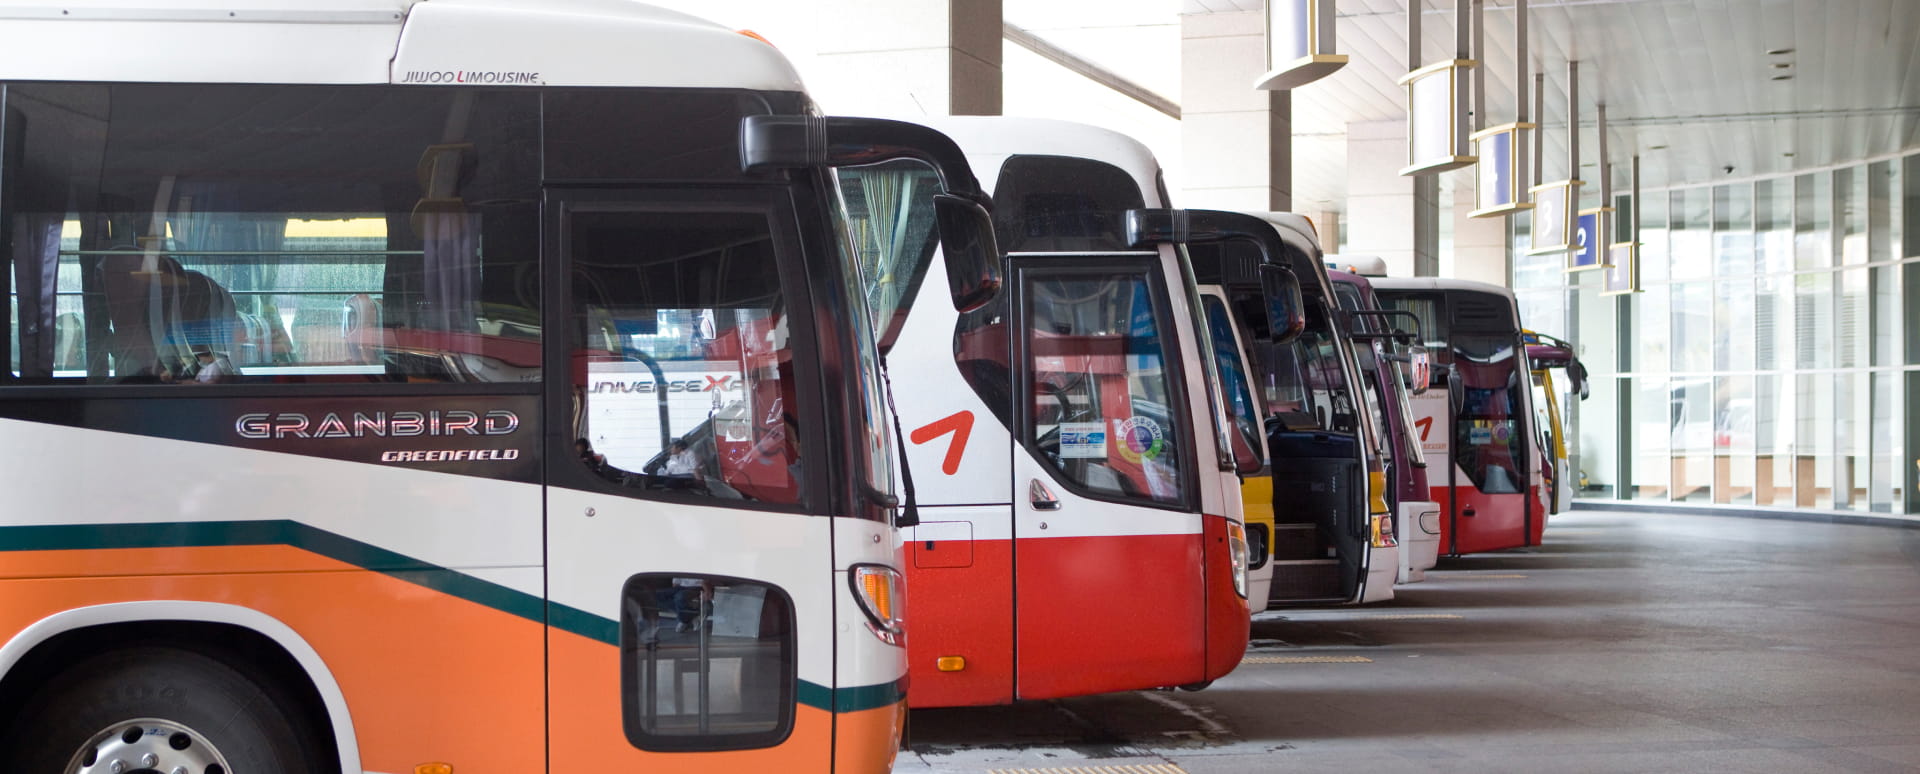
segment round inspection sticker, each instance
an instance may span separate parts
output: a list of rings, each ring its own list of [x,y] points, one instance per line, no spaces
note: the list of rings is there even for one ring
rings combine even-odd
[[[1114,441],[1120,455],[1130,462],[1138,464],[1145,460],[1155,460],[1164,450],[1164,433],[1161,427],[1152,419],[1142,416],[1134,416],[1124,420],[1115,420]]]

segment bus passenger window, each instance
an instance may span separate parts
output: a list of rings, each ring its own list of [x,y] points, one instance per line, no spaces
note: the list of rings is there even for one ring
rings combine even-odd
[[[0,216],[23,231],[5,256],[7,275],[31,279],[12,288],[13,377],[25,383],[180,384],[535,382],[539,380],[538,94],[443,92],[401,100],[382,87],[136,84],[11,84],[5,92],[9,164],[2,163],[10,192]]]
[[[653,573],[633,576],[623,586],[620,629],[622,718],[627,740],[638,749],[666,752],[737,750],[773,746],[785,739],[792,729],[796,701],[795,614],[791,598],[777,586],[733,578],[692,574]]]
[[[789,505],[802,502],[801,440],[787,311],[776,267],[775,240],[763,212],[573,212],[568,226],[574,271],[571,335],[578,404],[574,437],[585,440],[600,458],[595,473],[624,487]]]

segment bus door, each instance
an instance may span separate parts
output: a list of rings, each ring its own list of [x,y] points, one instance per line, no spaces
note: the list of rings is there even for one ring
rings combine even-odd
[[[1012,471],[1015,556],[1017,694],[1032,699],[1201,682],[1206,679],[1206,579],[1195,439],[1178,329],[1159,255],[1105,256],[1099,261],[1014,255],[1008,260],[1014,297],[1015,428]]]
[[[1307,294],[1307,328],[1291,344],[1257,344],[1256,369],[1264,388],[1268,414],[1266,429],[1276,496],[1271,599],[1275,602],[1358,601],[1366,571],[1371,527],[1368,472],[1363,452],[1362,409],[1348,364],[1354,362],[1334,324],[1332,304],[1324,295]],[[1254,304],[1242,300],[1235,306],[1250,309]]]
[[[570,376],[548,394],[549,438],[547,517],[550,749],[554,771],[663,765],[662,754],[701,752],[704,770],[830,767],[835,730],[835,605],[833,519],[808,515],[827,512],[826,442],[814,321],[790,312],[812,308],[791,199],[780,189],[730,191],[549,192],[546,204],[549,255],[559,255],[565,286],[547,288],[550,368]]]

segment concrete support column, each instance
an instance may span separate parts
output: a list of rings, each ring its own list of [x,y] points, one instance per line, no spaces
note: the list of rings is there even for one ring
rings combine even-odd
[[[1339,253],[1342,236],[1342,223],[1341,214],[1334,210],[1316,210],[1306,213],[1316,226],[1317,234],[1324,252],[1331,253]]]
[[[908,117],[923,115],[999,115],[1002,111],[1002,47],[1003,19],[1001,0],[833,0],[824,4],[795,4],[811,17],[844,20],[843,28],[857,29],[858,34],[835,36],[834,42],[815,52],[808,75],[816,100],[829,110]]]
[[[1183,185],[1174,205],[1182,207],[1258,211],[1291,210],[1291,93],[1255,90],[1252,85],[1266,70],[1265,17],[1263,11],[1182,15],[1182,119]]]
[[[1386,263],[1390,277],[1437,276],[1439,244],[1438,176],[1404,177],[1397,173],[1405,164],[1408,152],[1405,120],[1347,124],[1348,193],[1344,228],[1348,254],[1380,256]]]
[[[1453,248],[1450,255],[1442,256],[1438,264],[1439,276],[1480,281],[1503,286],[1509,286],[1508,220],[1504,218],[1471,218],[1468,214],[1473,208],[1471,197],[1457,195],[1454,207],[1442,216],[1452,218],[1453,226]]]

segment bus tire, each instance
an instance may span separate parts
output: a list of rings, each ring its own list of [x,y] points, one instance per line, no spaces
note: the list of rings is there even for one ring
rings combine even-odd
[[[214,763],[231,772],[277,772],[283,774],[323,774],[308,734],[304,733],[298,706],[280,698],[280,692],[242,671],[205,655],[180,648],[145,646],[109,651],[78,662],[47,681],[28,699],[19,720],[0,742],[0,771],[76,773],[100,760],[125,759],[127,770],[171,771],[182,766],[193,772],[209,771]]]
[[[1196,692],[1204,690],[1213,684],[1214,680],[1207,680],[1198,682],[1186,684],[1178,686],[1179,690],[1190,692]]]

